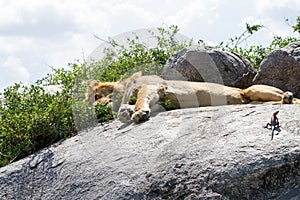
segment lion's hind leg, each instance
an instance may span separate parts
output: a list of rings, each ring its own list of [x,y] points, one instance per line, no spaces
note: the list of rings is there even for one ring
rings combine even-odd
[[[288,91],[284,92],[281,90],[275,87],[266,85],[253,85],[248,88],[243,90],[243,95],[247,98],[251,100],[251,103],[256,104],[300,104],[300,100],[294,97],[293,93]]]
[[[275,87],[270,86],[266,85],[253,85],[243,90],[244,96],[253,102],[280,102],[282,99],[283,91]]]

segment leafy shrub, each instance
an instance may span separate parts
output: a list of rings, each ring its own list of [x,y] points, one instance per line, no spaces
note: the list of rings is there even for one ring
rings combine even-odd
[[[115,118],[116,113],[113,112],[111,106],[108,106],[104,104],[97,104],[95,107],[95,112],[99,123],[106,122]]]
[[[0,108],[0,160],[0,166],[2,166],[31,154],[38,150],[63,138],[70,136],[76,132],[75,126],[73,122],[71,106],[69,96],[65,90],[52,94],[46,93],[42,87],[38,86],[22,86],[18,83],[13,86],[6,88],[3,94],[4,99]]]
[[[273,50],[277,48],[281,48],[286,46],[287,45],[292,42],[299,41],[300,39],[300,38],[288,37],[273,36],[273,40],[269,46],[265,47],[261,45],[251,46],[242,48],[240,45],[244,42],[256,32],[263,28],[264,28],[264,26],[259,24],[252,25],[248,24],[246,24],[246,30],[239,36],[233,37],[235,38],[230,38],[228,43],[221,42],[218,46],[224,49],[238,54],[243,56],[249,60],[253,67],[254,67],[257,71],[261,62],[265,57],[267,55]],[[296,19],[298,20],[298,24],[294,26],[293,25],[294,32],[299,32],[300,34],[299,26],[300,28],[300,16]]]

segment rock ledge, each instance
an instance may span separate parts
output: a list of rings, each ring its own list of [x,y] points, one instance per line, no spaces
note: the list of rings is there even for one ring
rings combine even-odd
[[[0,199],[300,199],[300,116],[295,114],[300,112],[300,107],[295,105],[238,105],[232,106],[207,107],[169,111],[152,116],[149,121],[139,124],[124,125],[116,121],[86,131],[24,159],[0,169]],[[271,130],[263,128],[275,109],[280,111],[278,116],[281,124],[281,131],[271,141]]]

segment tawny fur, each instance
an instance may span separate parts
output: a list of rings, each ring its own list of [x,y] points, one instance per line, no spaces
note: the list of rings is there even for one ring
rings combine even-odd
[[[252,101],[281,101],[282,99],[283,91],[275,87],[270,86],[266,85],[253,85],[243,90],[244,94],[244,96]]]
[[[300,103],[300,100],[293,98],[293,94],[290,92],[285,92],[275,87],[264,85],[254,85],[243,90],[238,88],[230,87],[214,83],[200,82],[177,81],[171,80],[164,80],[158,76],[144,76],[139,72],[134,74],[130,77],[122,81],[114,82],[108,82],[92,81],[88,87],[85,100],[91,104],[103,103],[103,102],[107,103],[113,99],[116,106],[115,110],[117,111],[122,104],[128,104],[128,98],[131,96],[136,96],[137,100],[134,106],[129,106],[125,109],[121,109],[124,111],[128,110],[130,117],[123,113],[118,115],[125,119],[131,118],[131,121],[137,122],[145,120],[149,117],[152,108],[161,103],[162,99],[167,97],[170,104],[169,109],[199,107],[204,106],[225,105],[255,103],[281,103],[296,104]],[[123,95],[122,99],[115,98],[120,94]]]

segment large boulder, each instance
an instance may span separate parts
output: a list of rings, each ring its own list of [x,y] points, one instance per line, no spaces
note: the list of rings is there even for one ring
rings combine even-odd
[[[206,107],[171,111],[161,113],[140,124],[124,125],[117,121],[97,127],[45,149],[31,156],[0,169],[0,199],[101,199],[105,200],[134,199],[277,199],[300,199],[300,116],[294,113],[300,113],[300,107],[293,105],[236,105],[232,106]],[[275,110],[280,110],[278,115],[282,130],[271,139],[271,130],[263,128]]]
[[[294,95],[296,97],[300,98],[300,42],[295,42],[286,46],[285,48],[273,50],[270,54],[265,57],[261,64],[258,72],[253,81],[253,84],[264,84],[274,86],[281,89],[285,91],[291,91]]]
[[[252,81],[256,73],[254,69],[251,65],[249,61],[237,54],[225,51],[220,49],[207,46],[199,46],[195,45],[195,46],[188,47],[178,52],[171,56],[165,65],[163,71],[162,75],[164,79],[171,80],[184,80],[202,82],[210,82],[217,83],[240,88],[246,88],[252,85]]]

